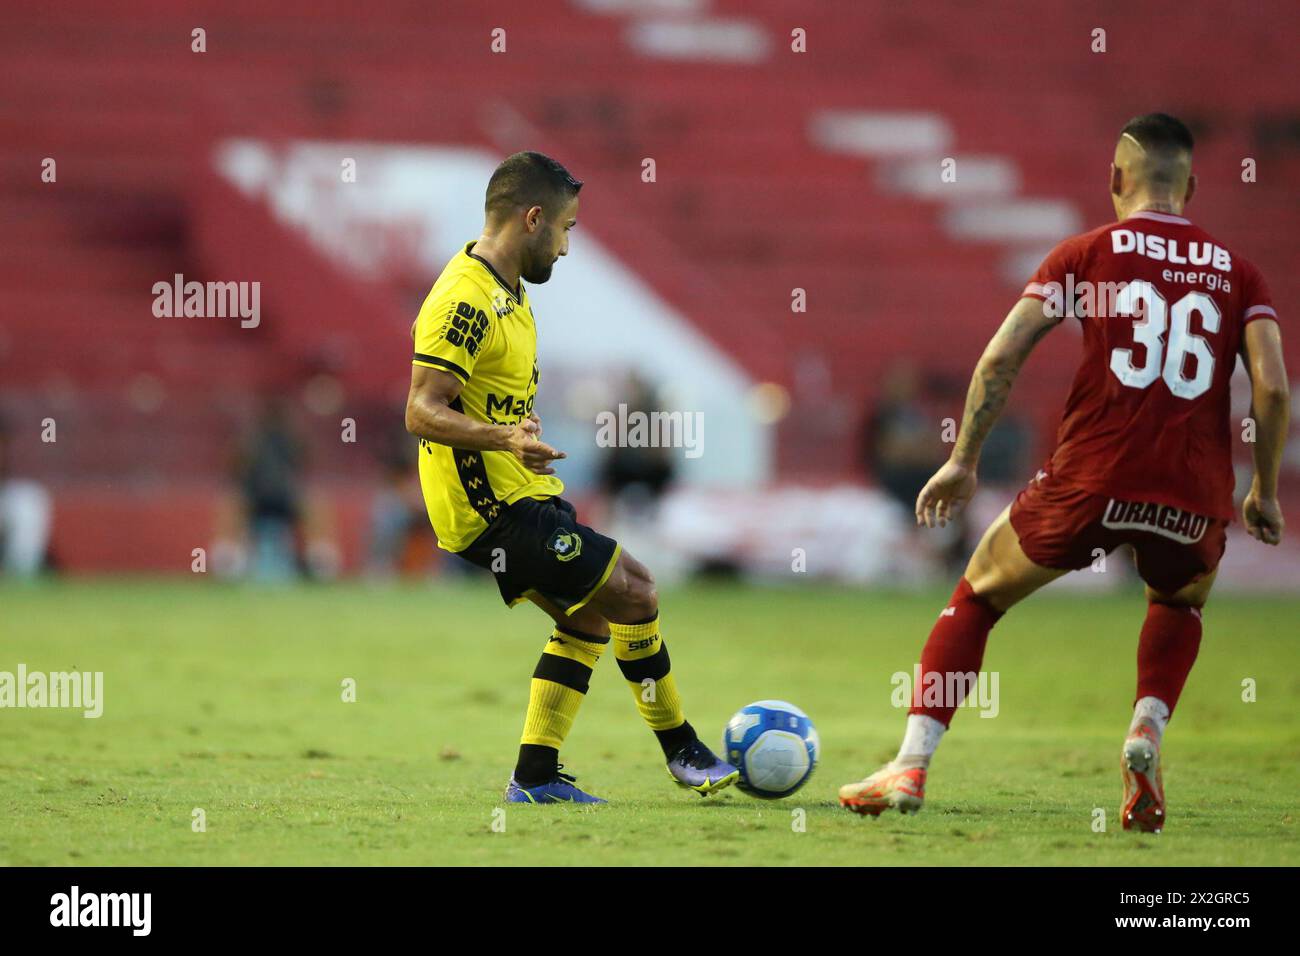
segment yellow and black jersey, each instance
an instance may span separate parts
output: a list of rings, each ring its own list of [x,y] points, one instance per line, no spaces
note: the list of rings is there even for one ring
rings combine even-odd
[[[534,318],[522,281],[516,295],[486,261],[474,255],[471,241],[448,263],[424,302],[416,322],[413,364],[439,369],[455,375],[465,386],[451,408],[479,422],[516,425],[532,412],[539,381]],[[426,506],[441,547],[452,552],[464,550],[502,511],[502,507],[526,497],[543,498],[561,494],[564,485],[556,476],[534,474],[509,452],[460,450],[421,440],[419,472]]]

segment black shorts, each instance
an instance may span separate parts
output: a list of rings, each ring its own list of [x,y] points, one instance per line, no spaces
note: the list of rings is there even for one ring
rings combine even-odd
[[[511,607],[526,599],[528,592],[535,592],[570,614],[585,606],[611,575],[621,550],[617,542],[578,522],[574,506],[561,498],[554,497],[541,500],[526,498],[514,503],[466,548],[456,553],[467,561],[493,572],[504,601]]]

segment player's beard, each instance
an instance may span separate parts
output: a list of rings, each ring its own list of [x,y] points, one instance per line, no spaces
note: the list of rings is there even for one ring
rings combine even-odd
[[[542,266],[534,266],[530,270],[521,272],[521,277],[531,284],[541,284],[547,282],[551,276],[553,268],[553,263]]]
[[[547,282],[551,276],[555,259],[543,250],[549,247],[549,234],[541,237],[536,248],[530,250],[530,260],[521,270],[521,277],[531,284],[539,284]],[[537,258],[541,256],[546,258]]]

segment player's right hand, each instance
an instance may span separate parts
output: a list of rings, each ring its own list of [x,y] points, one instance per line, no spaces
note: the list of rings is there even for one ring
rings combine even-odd
[[[927,528],[943,527],[971,498],[978,483],[975,468],[949,460],[928,481],[918,496],[915,509],[917,524],[925,524]]]
[[[1264,497],[1252,488],[1243,502],[1242,508],[1244,524],[1249,534],[1261,542],[1272,545],[1279,545],[1285,525],[1280,506],[1276,497]]]
[[[537,474],[550,475],[556,472],[548,465],[552,461],[567,458],[566,454],[542,442],[536,437],[540,432],[540,422],[533,418],[529,418],[515,425],[507,437],[507,445],[512,454],[531,471]]]

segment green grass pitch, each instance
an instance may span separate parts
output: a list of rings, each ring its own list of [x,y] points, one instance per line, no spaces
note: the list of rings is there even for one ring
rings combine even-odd
[[[910,670],[946,592],[895,594],[809,585],[778,589],[721,586],[672,589],[662,595],[663,627],[690,720],[713,746],[731,712],[754,699],[784,697],[807,710],[822,734],[822,761],[807,787],[788,799],[765,803],[733,790],[705,800],[672,786],[609,652],[561,758],[584,786],[612,802],[605,807],[505,807],[500,798],[512,764],[531,672],[550,628],[529,605],[507,612],[488,582],[393,587],[356,584],[270,589],[192,582],[109,580],[0,587],[0,671],[103,671],[105,711],[97,720],[66,710],[0,709],[0,863],[11,865],[670,864],[1297,865],[1296,796],[1300,791],[1300,648],[1295,639],[1300,600],[1220,596],[1206,611],[1206,640],[1164,747],[1170,824],[1162,835],[1125,834],[1118,825],[1119,755],[1133,693],[1136,637],[1145,606],[1139,592],[1097,598],[1045,593],[1009,613],[993,634],[984,667],[1000,672],[1000,715],[992,720],[961,709],[931,769],[927,805],[918,816],[861,819],[838,808],[835,789],[893,755],[905,718],[890,703],[890,674]],[[1257,681],[1257,702],[1242,702],[1242,681]],[[1106,810],[1106,832],[1092,829],[1096,807]],[[356,681],[356,702],[342,701],[346,678]],[[206,816],[204,833],[191,825],[196,807]]]

